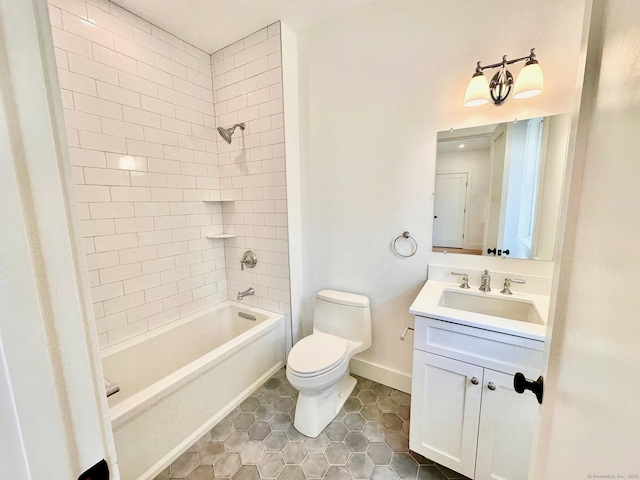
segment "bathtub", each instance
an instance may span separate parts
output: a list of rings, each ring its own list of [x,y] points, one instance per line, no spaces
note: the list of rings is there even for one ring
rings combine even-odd
[[[121,480],[151,480],[247,397],[283,365],[285,356],[284,337],[284,319],[282,315],[234,302],[227,301],[103,351],[103,369],[105,377],[120,387],[119,392],[109,397],[108,401]],[[254,316],[255,320],[239,316],[240,312]]]

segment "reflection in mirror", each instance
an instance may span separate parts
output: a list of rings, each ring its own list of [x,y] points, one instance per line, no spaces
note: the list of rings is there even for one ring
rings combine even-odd
[[[438,133],[434,208],[433,251],[438,252],[504,256],[517,258],[553,261],[558,226],[570,126],[570,114],[564,114],[492,125],[447,131]]]

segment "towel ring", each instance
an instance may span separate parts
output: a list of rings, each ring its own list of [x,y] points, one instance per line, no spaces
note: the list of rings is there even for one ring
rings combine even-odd
[[[410,234],[407,230],[400,235],[401,236],[396,237],[396,238],[392,244],[393,251],[399,256],[406,258],[411,257],[416,253],[418,249],[418,245],[416,241]],[[399,253],[397,249],[396,250],[396,245],[397,241],[402,238],[409,239],[414,242],[414,248],[411,254],[406,255]]]

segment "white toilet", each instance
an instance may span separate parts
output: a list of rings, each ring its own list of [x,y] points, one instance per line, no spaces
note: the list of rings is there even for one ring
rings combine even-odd
[[[356,379],[349,375],[349,361],[356,354],[368,349],[372,344],[370,307],[368,297],[334,290],[322,290],[316,295],[313,334],[297,342],[291,350],[287,362],[286,376],[291,385],[299,391],[295,416],[294,426],[300,432],[309,437],[317,437],[335,417],[349,396],[356,384]]]

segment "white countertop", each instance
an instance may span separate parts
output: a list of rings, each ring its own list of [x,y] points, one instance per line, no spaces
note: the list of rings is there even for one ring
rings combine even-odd
[[[480,292],[477,285],[467,290],[461,289],[457,283],[432,280],[428,280],[423,287],[411,306],[410,313],[414,315],[438,319],[454,323],[517,336],[539,341],[544,341],[546,336],[546,327],[548,319],[549,303],[549,296],[532,293],[523,293],[515,291],[509,296],[501,294],[498,289],[490,292]],[[440,306],[439,302],[442,292],[446,290],[468,294],[494,297],[503,300],[523,301],[534,305],[544,325],[535,324]]]

